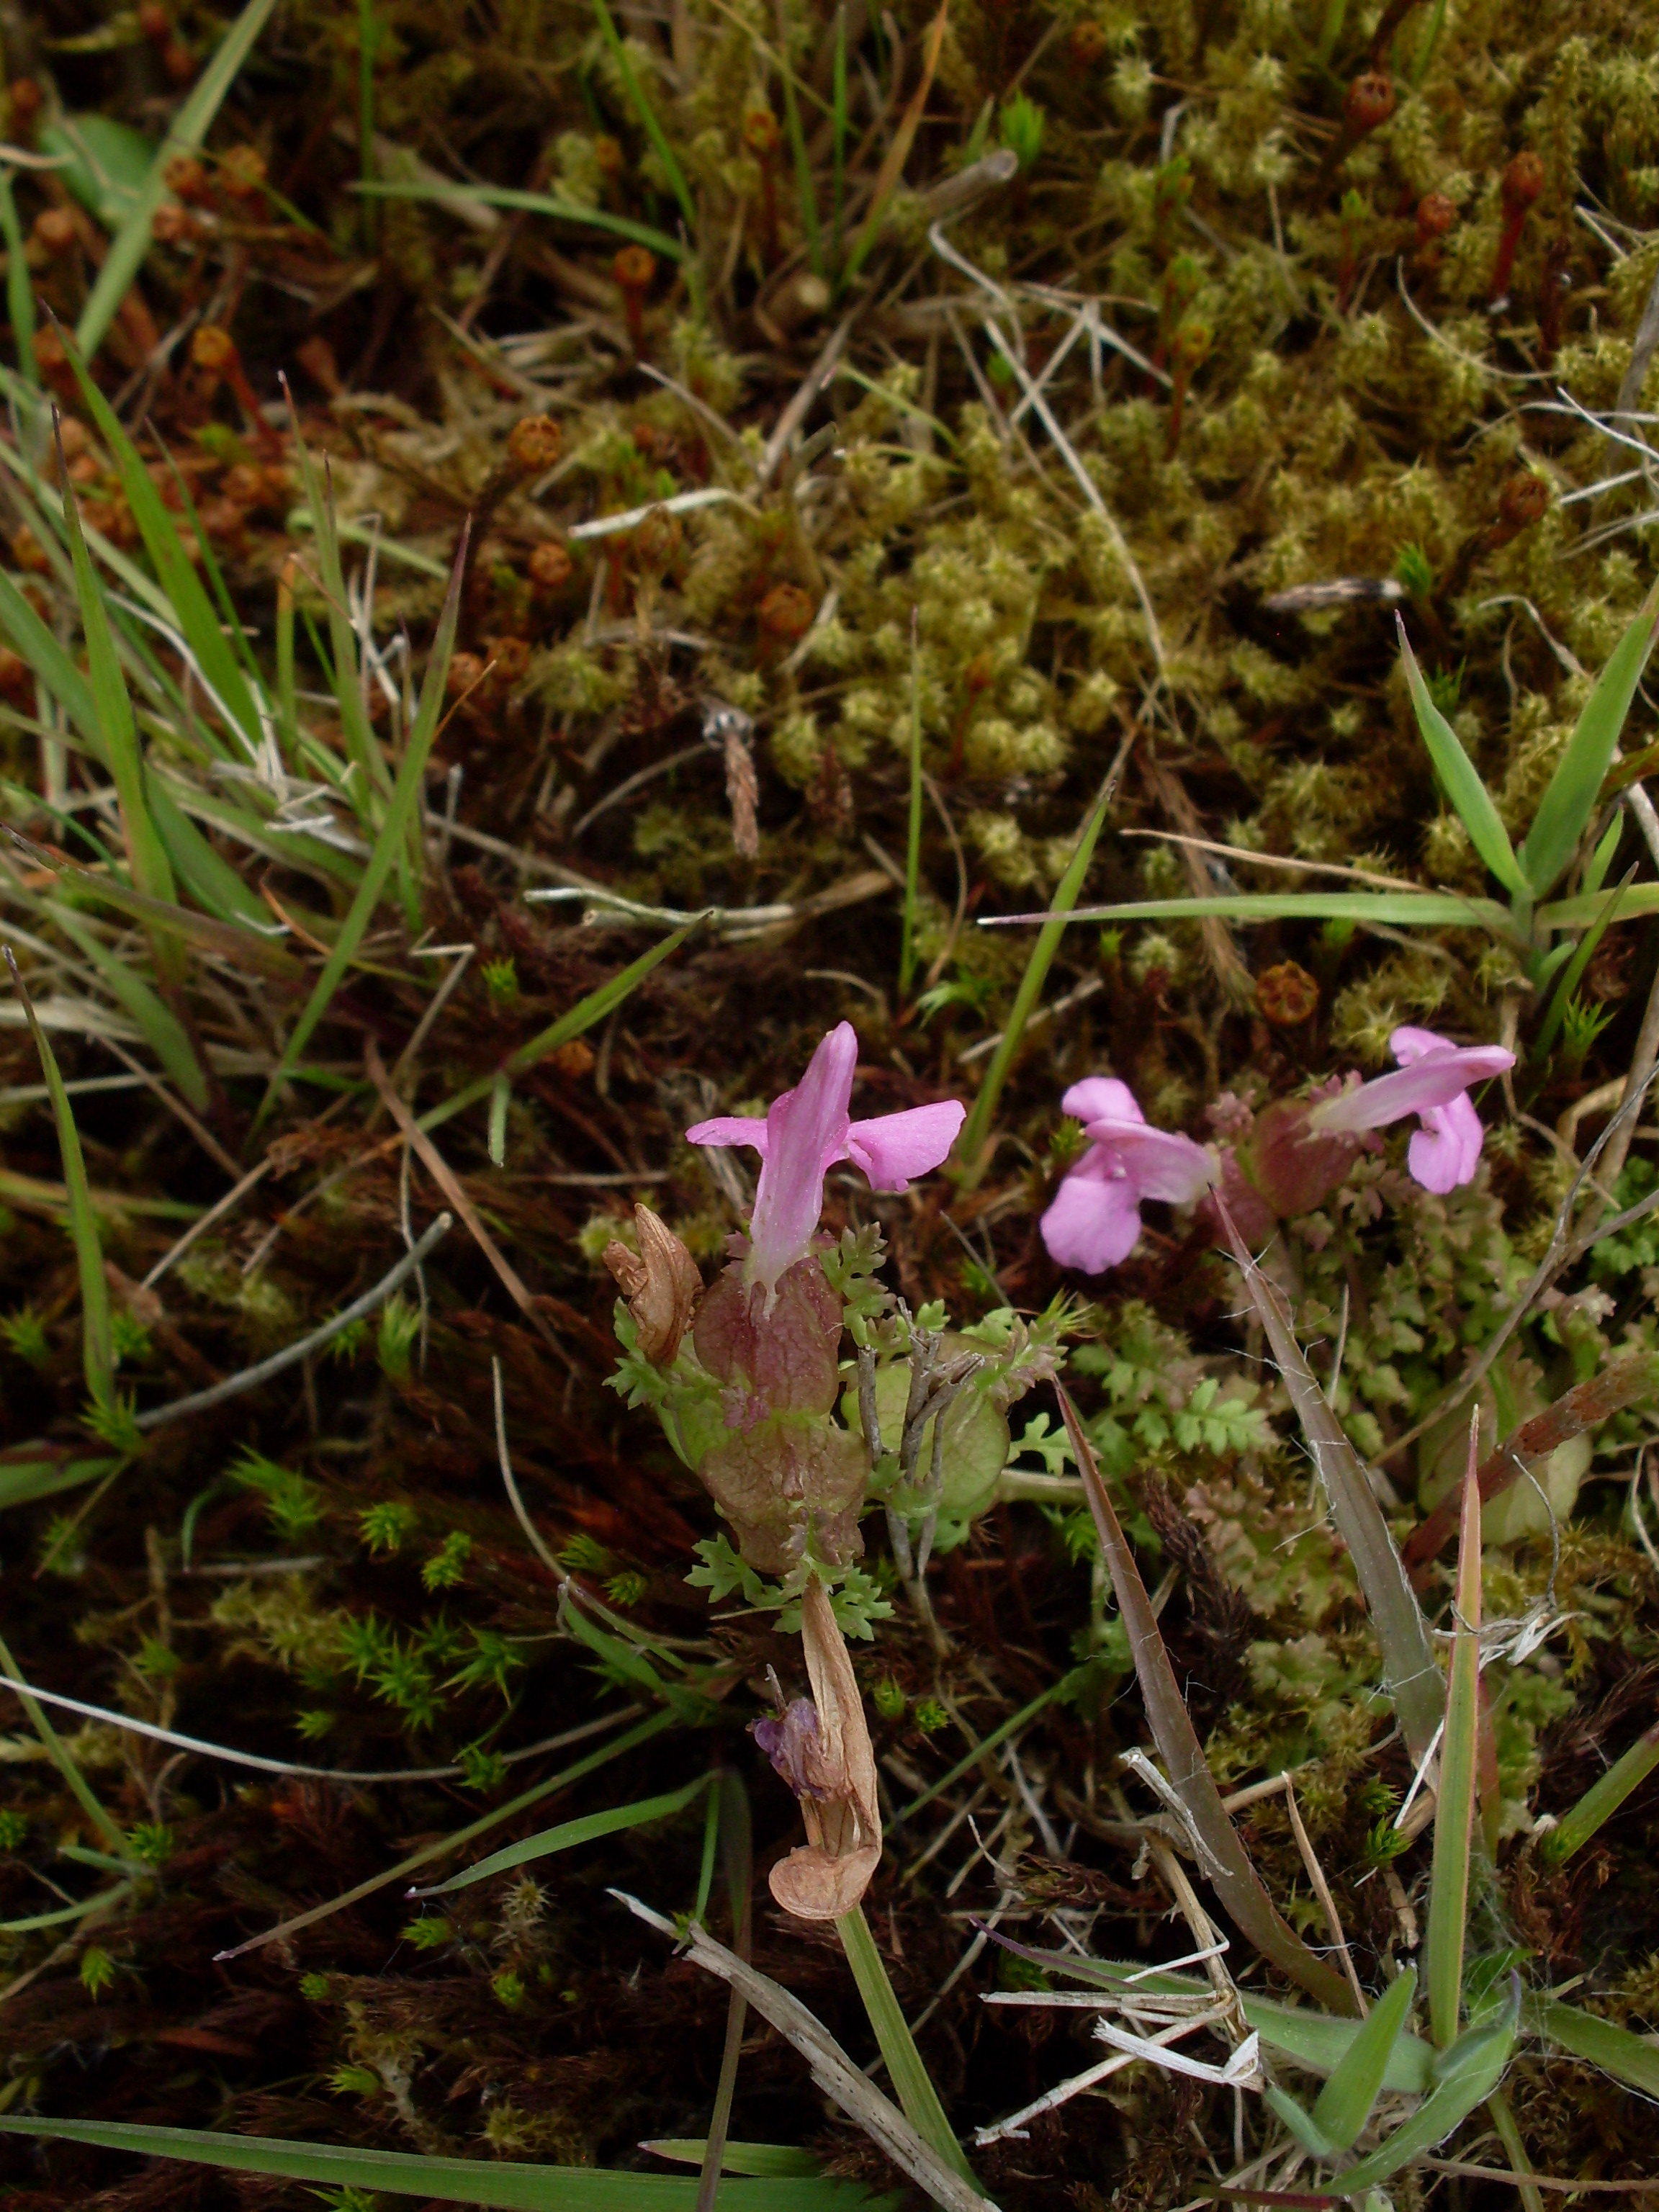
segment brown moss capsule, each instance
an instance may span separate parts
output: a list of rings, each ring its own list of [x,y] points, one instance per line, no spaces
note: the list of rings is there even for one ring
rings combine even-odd
[[[1495,259],[1489,295],[1492,306],[1499,306],[1507,295],[1520,240],[1528,211],[1541,195],[1547,176],[1541,156],[1528,149],[1517,154],[1506,167],[1499,187],[1504,221]]]
[[[1391,79],[1382,72],[1370,70],[1351,82],[1344,97],[1344,122],[1351,146],[1387,123],[1394,114],[1398,100]]]
[[[280,458],[282,448],[280,435],[264,420],[258,398],[247,378],[234,343],[228,331],[220,325],[203,325],[192,336],[191,345],[191,363],[210,380],[223,380],[246,416],[264,454],[270,459]]]
[[[644,246],[635,245],[622,248],[612,259],[612,276],[622,290],[631,347],[636,356],[643,351],[643,307],[645,296],[656,275],[656,258]]]
[[[66,207],[53,207],[44,210],[33,224],[32,237],[44,252],[53,259],[66,257],[76,250],[79,242],[78,230],[73,213]]]
[[[631,534],[628,552],[636,568],[659,575],[671,568],[678,556],[683,540],[683,526],[678,516],[656,507],[648,511]]]
[[[198,510],[204,531],[213,544],[234,550],[241,545],[246,539],[248,517],[246,510],[232,499],[222,496],[204,501]]]
[[[172,85],[181,88],[190,83],[197,74],[197,59],[192,51],[179,40],[172,38],[161,49],[161,58],[163,72]]]
[[[560,457],[562,441],[559,424],[549,416],[543,414],[522,417],[514,425],[507,440],[507,455],[514,466],[527,475],[538,474],[553,466]]]
[[[204,207],[211,204],[213,191],[202,162],[191,156],[179,155],[168,159],[163,172],[163,180],[168,191],[187,204]]]
[[[38,116],[43,105],[44,96],[38,84],[31,78],[24,76],[13,81],[8,90],[13,126],[27,131]]]
[[[72,403],[78,392],[78,385],[64,343],[54,329],[46,326],[34,334],[33,347],[38,368],[44,380],[64,404]]]
[[[161,244],[173,246],[191,244],[200,234],[200,226],[196,218],[184,204],[175,199],[164,201],[157,210],[152,223],[152,235]]]
[[[488,651],[491,672],[490,680],[493,687],[501,690],[509,689],[523,680],[529,666],[530,649],[526,641],[516,636],[508,635],[497,637],[489,641]]]
[[[1209,356],[1214,340],[1209,325],[1196,319],[1182,323],[1174,334],[1169,352],[1173,384],[1172,398],[1166,434],[1165,459],[1172,458],[1177,448],[1183,422],[1185,402],[1194,373]]]
[[[1073,64],[1080,70],[1091,70],[1097,64],[1105,52],[1108,42],[1104,28],[1092,19],[1085,19],[1073,27],[1067,40],[1068,50]]]
[[[550,597],[562,591],[571,580],[575,566],[565,545],[550,541],[537,546],[530,555],[527,568],[532,591],[539,596]]]
[[[1285,961],[1261,972],[1256,983],[1257,1005],[1265,1019],[1278,1028],[1294,1028],[1310,1019],[1319,1003],[1318,981],[1295,961]]]
[[[137,13],[137,24],[142,36],[153,44],[161,45],[172,35],[174,27],[171,10],[159,0],[143,0]]]
[[[781,135],[776,118],[768,108],[757,108],[750,111],[745,116],[743,129],[744,143],[749,152],[763,163],[775,158],[781,144]]]
[[[1540,520],[1549,507],[1552,493],[1547,480],[1535,472],[1524,471],[1510,476],[1504,483],[1498,502],[1498,520],[1490,534],[1488,546],[1494,550]]]
[[[222,191],[233,200],[252,201],[263,194],[269,170],[264,155],[253,146],[245,143],[230,148],[220,159],[217,179]]]
[[[794,643],[809,629],[816,611],[811,596],[799,586],[786,583],[775,586],[760,602],[757,617],[763,635],[778,644]]]
[[[33,704],[33,678],[27,663],[19,654],[9,648],[0,648],[0,696],[16,708],[26,710]]]
[[[446,691],[451,698],[460,699],[475,690],[483,677],[485,663],[480,656],[470,652],[458,652],[452,656],[446,676]]]
[[[601,134],[592,141],[593,157],[602,177],[606,182],[613,182],[620,176],[623,161],[623,150],[619,141],[610,135]]]
[[[1415,247],[1419,258],[1424,258],[1452,228],[1456,217],[1455,204],[1444,194],[1436,191],[1423,195],[1417,206]]]
[[[10,556],[17,568],[26,574],[50,574],[51,563],[35,535],[27,525],[14,532],[9,541]]]

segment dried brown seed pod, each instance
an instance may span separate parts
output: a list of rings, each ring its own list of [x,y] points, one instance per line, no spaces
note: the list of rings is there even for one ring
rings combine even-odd
[[[1067,43],[1069,54],[1074,65],[1080,70],[1091,70],[1102,59],[1108,45],[1107,34],[1102,25],[1092,19],[1085,19],[1075,24],[1069,34]]]
[[[33,224],[32,236],[43,251],[53,258],[64,258],[72,252],[79,245],[79,232],[73,213],[66,207],[52,207],[43,210]]]
[[[626,1299],[637,1331],[637,1349],[650,1364],[663,1368],[672,1363],[704,1289],[701,1274],[688,1249],[652,1210],[636,1203],[634,1219],[640,1249],[636,1255],[617,1240],[608,1244],[602,1257]]]

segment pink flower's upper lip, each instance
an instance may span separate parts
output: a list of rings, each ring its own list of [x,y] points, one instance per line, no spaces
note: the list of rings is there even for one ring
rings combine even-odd
[[[848,1115],[857,1058],[857,1037],[850,1024],[842,1023],[821,1041],[799,1085],[774,1101],[764,1121],[756,1117],[719,1117],[695,1125],[685,1133],[689,1141],[713,1146],[749,1146],[760,1152],[763,1163],[751,1220],[747,1279],[764,1285],[769,1298],[780,1273],[806,1253],[822,1213],[823,1176],[836,1162],[850,1159],[878,1189],[903,1191],[912,1177],[939,1167],[948,1155],[967,1112],[958,1101],[947,1101],[855,1122]]]
[[[1310,1109],[1309,1126],[1325,1133],[1358,1133],[1386,1127],[1405,1117],[1450,1105],[1474,1084],[1499,1076],[1514,1065],[1515,1054],[1502,1047],[1460,1048],[1438,1039],[1434,1046],[1389,1073],[1316,1102]]]

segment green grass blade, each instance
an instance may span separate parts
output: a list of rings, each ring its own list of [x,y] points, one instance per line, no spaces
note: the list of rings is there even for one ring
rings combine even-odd
[[[106,768],[108,757],[89,685],[72,659],[3,570],[0,570],[0,622],[14,648],[27,661],[40,684],[64,708],[94,758]]]
[[[1592,894],[1601,890],[1621,839],[1625,824],[1623,809],[1615,809],[1607,831],[1587,866],[1581,882],[1581,890]]]
[[[92,927],[58,901],[50,909],[56,924],[97,970],[109,993],[135,1024],[158,1060],[196,1112],[204,1111],[209,1104],[209,1085],[202,1066],[183,1024],[131,964],[106,945]]]
[[[294,957],[277,943],[246,927],[230,926],[185,908],[149,898],[118,880],[64,860],[12,828],[7,833],[15,846],[37,866],[58,877],[76,897],[114,908],[152,931],[169,932],[185,943],[240,965],[251,965],[275,975],[290,975],[297,970]]]
[[[892,1988],[860,1905],[835,1923],[902,2112],[945,2164],[972,2184],[975,2178],[950,2124]]]
[[[836,9],[832,88],[833,112],[832,231],[831,261],[838,280],[842,260],[845,166],[848,123],[846,11],[844,2]]]
[[[1338,1420],[1296,1340],[1288,1304],[1254,1258],[1224,1206],[1217,1201],[1224,1231],[1311,1449],[1336,1528],[1352,1557],[1382,1652],[1385,1686],[1391,1698],[1413,1764],[1427,1758],[1443,1716],[1443,1696],[1428,1626],[1358,1454]]]
[[[1141,1576],[1101,1476],[1094,1451],[1067,1391],[1056,1383],[1056,1394],[1111,1580],[1154,1741],[1168,1777],[1208,1856],[1207,1876],[1229,1917],[1255,1948],[1329,2011],[1351,2015],[1357,2008],[1345,1977],[1314,1954],[1279,1913],[1225,1809],[1186,1706]]]
[[[1572,737],[1541,799],[1521,849],[1520,861],[1534,894],[1541,898],[1565,872],[1592,815],[1659,628],[1659,584],[1655,585],[1633,623],[1614,650],[1583,711]]]
[[[721,2170],[725,2172],[771,2178],[804,2177],[819,2172],[820,2162],[815,2153],[789,2146],[727,2140],[723,2148]],[[664,2138],[647,2141],[641,2147],[658,2156],[686,2164],[701,2166],[705,2153],[706,2138]]]
[[[195,154],[276,4],[276,0],[249,0],[177,112],[132,207],[113,239],[83,308],[76,331],[76,343],[86,359],[94,356],[142,265],[149,246],[154,218],[167,194],[166,169],[173,158]]]
[[[1546,1058],[1566,1013],[1567,1007],[1605,932],[1617,916],[1620,908],[1634,880],[1636,870],[1634,864],[1616,888],[1595,922],[1587,930],[1555,988],[1529,1057],[1540,1063]]]
[[[89,374],[78,350],[65,335],[66,348],[89,413],[116,465],[132,518],[140,532],[174,623],[195,660],[204,684],[230,718],[250,757],[258,755],[264,729],[243,667],[195,569],[184,552],[176,517],[164,506],[160,491],[121,423]]]
[[[14,1691],[42,1745],[97,1832],[117,1850],[125,1850],[125,1836],[113,1818],[102,1806],[39,1702],[20,1686],[26,1680],[3,1638],[0,1638],[0,1668],[15,1686]]]
[[[1418,725],[1443,791],[1467,829],[1476,850],[1492,873],[1513,894],[1526,896],[1529,884],[1486,788],[1451,726],[1433,702],[1407,636],[1403,617],[1396,617],[1401,653]]]
[[[793,73],[787,65],[781,71],[787,129],[792,149],[804,231],[811,268],[820,277],[825,274],[819,211],[806,143],[801,122]],[[780,19],[780,47],[784,45],[784,26]]]
[[[1541,933],[1591,927],[1606,914],[1619,894],[1617,888],[1551,902],[1537,908],[1535,920]],[[1640,882],[1633,884],[1620,901],[1620,918],[1624,923],[1659,913],[1659,883]]]
[[[625,1000],[653,969],[680,947],[702,917],[682,925],[566,1012],[564,1015],[514,1051],[501,1072],[511,1079],[526,1073],[544,1059],[598,1024]],[[494,1092],[497,1074],[480,1078],[420,1119],[419,1127],[428,1133]]]
[[[175,875],[208,913],[224,922],[267,929],[273,920],[270,911],[179,805],[165,780],[147,763],[144,786],[149,810]]]
[[[442,204],[471,202],[539,215],[549,220],[601,231],[646,246],[653,252],[677,262],[689,259],[691,248],[659,228],[547,194],[514,188],[396,180],[362,185],[360,189],[378,198],[400,198]]]
[[[420,702],[386,811],[347,917],[306,1006],[289,1036],[259,1114],[262,1120],[323,1017],[363,937],[419,805],[426,763],[436,732],[458,621],[466,553],[465,532],[424,678]]]
[[[1383,2087],[1395,2045],[1407,2026],[1417,1984],[1416,1968],[1407,1964],[1372,2009],[1322,2090],[1312,2111],[1313,2124],[1340,2149],[1350,2148],[1364,2126]]]
[[[118,1470],[125,1462],[117,1458],[72,1459],[61,1453],[56,1457],[26,1456],[31,1449],[38,1453],[52,1447],[24,1447],[16,1454],[0,1456],[0,1511],[98,1480]]]
[[[921,829],[922,783],[918,651],[915,630],[913,623],[912,645],[910,740],[910,768],[906,862],[899,971],[899,1000],[902,1006],[909,1003],[915,966],[915,924],[919,882]]]
[[[1659,2048],[1644,2037],[1563,2002],[1545,1998],[1529,2008],[1529,2023],[1545,2039],[1619,2079],[1650,2099],[1659,2100]]]
[[[989,1164],[982,1158],[991,1121],[1031,1013],[1035,1011],[1065,927],[1079,897],[1109,808],[1112,793],[1109,778],[1084,822],[1076,848],[1056,890],[1022,978],[1000,1041],[992,1058],[958,1141],[957,1157],[963,1165],[964,1182],[971,1187]]]
[[[58,1910],[0,1923],[0,1935],[25,1933],[73,1923],[109,1911],[131,1893],[131,1883],[125,1882],[114,1887]]]
[[[1463,1489],[1455,1601],[1455,1623],[1442,1743],[1425,1949],[1425,1970],[1432,2038],[1443,2051],[1451,2047],[1459,2032],[1466,1927],[1468,1911],[1477,1760],[1481,1532],[1477,1438],[1472,1427]]]
[[[396,2152],[120,2122],[27,2118],[0,2117],[0,2132],[73,2142],[149,2158],[160,2157],[304,2183],[489,2208],[494,2212],[694,2212],[697,2185],[690,2178]],[[726,2182],[720,2195],[724,2212],[856,2212],[871,2201],[864,2185],[815,2176]]]
[[[144,787],[143,757],[132,708],[105,605],[102,587],[92,567],[76,499],[70,490],[59,447],[64,485],[64,510],[87,655],[94,711],[103,738],[120,808],[127,854],[133,882],[139,893],[167,907],[177,903],[172,872],[149,810]],[[154,938],[158,963],[168,974],[178,972],[177,947],[158,937]]]
[[[299,418],[289,395],[294,434],[293,443],[312,523],[321,586],[325,597],[331,651],[331,684],[346,743],[348,757],[358,775],[350,794],[361,821],[367,825],[372,817],[374,794],[388,795],[392,781],[371,728],[360,686],[357,637],[351,623],[332,494],[300,432]]]
[[[1500,2021],[1492,2026],[1469,2030],[1452,2050],[1442,2054],[1438,2084],[1413,2114],[1391,2132],[1376,2152],[1342,2172],[1339,2179],[1345,2195],[1355,2195],[1382,2181],[1413,2158],[1438,2143],[1501,2084],[1512,2053],[1520,2011],[1518,1985]]]
[[[1427,891],[1420,893],[1388,892],[1213,895],[1196,897],[1158,899],[1076,908],[1064,919],[1071,923],[1199,919],[1212,916],[1242,921],[1285,920],[1344,920],[1410,927],[1455,927],[1480,928],[1518,942],[1510,910],[1493,900]],[[984,917],[979,926],[988,927],[1047,923],[1054,909],[1048,912]],[[1659,885],[1639,887],[1659,893]]]
[[[697,216],[690,186],[653,106],[639,81],[605,0],[592,0],[600,30],[622,77],[631,102],[659,157],[684,219],[688,240],[695,240],[697,230]]]
[[[1659,1723],[1655,1723],[1600,1778],[1545,1838],[1541,1846],[1542,1855],[1551,1865],[1561,1866],[1588,1841],[1659,1765]]]
[[[22,1004],[51,1097],[62,1158],[70,1234],[76,1257],[82,1297],[84,1373],[90,1395],[100,1406],[114,1403],[114,1366],[110,1305],[101,1245],[73,1111],[56,1058],[9,945],[3,955]]]
[[[1269,2083],[1264,2087],[1263,2094],[1267,2104],[1304,2151],[1313,2157],[1329,2160],[1340,2148],[1319,2127],[1301,2105],[1285,2092]]]
[[[9,315],[20,375],[28,386],[39,390],[40,372],[33,349],[36,324],[33,289],[9,170],[0,167],[0,237],[3,238],[7,253],[6,289]]]
[[[672,1816],[690,1805],[714,1778],[706,1773],[681,1789],[626,1806],[611,1808],[562,1823],[506,1847],[438,1885],[411,1893],[421,1897],[442,1895],[470,1887],[493,1875],[599,1838]]]

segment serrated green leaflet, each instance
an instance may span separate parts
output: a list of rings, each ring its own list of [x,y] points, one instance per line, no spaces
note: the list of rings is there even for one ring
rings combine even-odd
[[[1594,811],[1659,625],[1659,585],[1656,585],[1604,668],[1537,809],[1519,856],[1527,881],[1539,897],[1549,890],[1567,869]]]
[[[489,2208],[494,2212],[695,2212],[698,2186],[691,2178],[416,2154],[127,2123],[6,2118],[0,2118],[0,2132],[71,2141],[143,2157],[161,2157],[341,2189],[350,2188]],[[717,2203],[724,2212],[858,2212],[871,2201],[864,2185],[817,2177],[723,2181]]]
[[[421,1896],[436,1896],[466,1888],[492,1875],[599,1838],[672,1816],[690,1805],[714,1778],[705,1774],[678,1790],[568,1821],[506,1847],[440,1884],[415,1893]]]
[[[1432,700],[1406,634],[1403,618],[1396,617],[1401,657],[1419,728],[1444,792],[1468,830],[1473,844],[1490,871],[1513,894],[1526,896],[1529,885],[1486,787],[1453,729]]]

